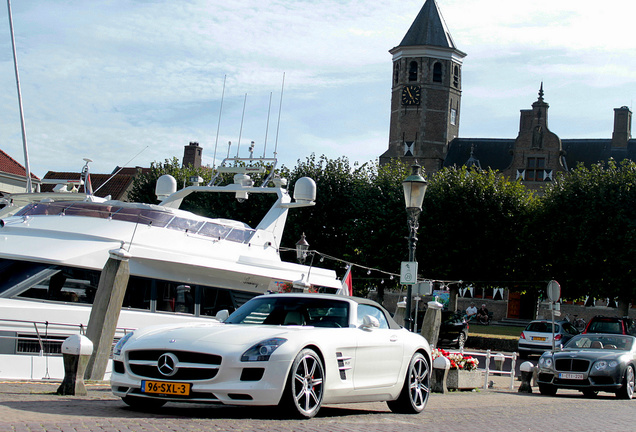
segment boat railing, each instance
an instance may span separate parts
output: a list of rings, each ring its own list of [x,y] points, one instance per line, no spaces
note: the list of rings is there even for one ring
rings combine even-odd
[[[0,333],[0,345],[5,347],[5,349],[0,349],[0,353],[5,354],[37,354],[41,356],[57,356],[62,354],[61,348],[64,341],[73,334],[85,335],[87,326],[81,323],[77,324],[61,323],[46,321],[37,321],[10,319],[0,319],[0,325],[3,329]],[[135,329],[129,328],[118,328],[115,330],[120,334],[125,334]],[[6,353],[6,349],[11,342],[6,343],[6,341],[14,341],[13,349]],[[113,341],[113,345],[120,339],[116,337]]]

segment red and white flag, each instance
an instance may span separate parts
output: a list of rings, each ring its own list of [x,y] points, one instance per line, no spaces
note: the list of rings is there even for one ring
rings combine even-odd
[[[342,286],[343,287],[338,290],[337,294],[345,296],[353,296],[352,277],[351,273],[352,265],[349,265],[345,274],[342,280]]]

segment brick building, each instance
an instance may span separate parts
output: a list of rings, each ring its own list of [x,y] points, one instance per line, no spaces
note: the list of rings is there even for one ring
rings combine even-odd
[[[448,150],[448,143],[458,136],[460,115],[461,95],[461,75],[462,61],[466,54],[457,49],[448,29],[434,0],[427,0],[422,9],[399,45],[389,51],[393,57],[393,70],[389,148],[380,158],[380,164],[385,163],[394,158],[400,158],[410,164],[416,160],[429,172],[437,171],[442,167]]]
[[[540,87],[539,96],[530,109],[521,110],[519,132],[515,139],[459,138],[461,96],[461,71],[463,58],[467,55],[457,48],[446,26],[435,0],[427,0],[400,45],[390,50],[393,57],[393,75],[389,149],[379,157],[381,165],[397,157],[410,164],[416,161],[430,173],[445,167],[468,165],[497,170],[510,179],[519,179],[529,188],[538,191],[559,172],[566,172],[580,163],[588,166],[612,158],[617,161],[627,159],[636,160],[636,141],[631,138],[632,111],[626,106],[614,109],[614,130],[611,138],[601,139],[562,139],[548,128],[548,104],[544,99],[543,83]]]

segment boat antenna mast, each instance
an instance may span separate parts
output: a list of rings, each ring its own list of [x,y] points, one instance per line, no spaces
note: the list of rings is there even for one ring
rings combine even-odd
[[[283,73],[281,88],[281,93],[279,107],[278,119],[277,126],[275,144],[274,154],[274,158],[278,157],[277,156],[278,136],[279,136],[280,122],[282,107],[283,96],[285,77],[285,73]]]
[[[8,13],[12,45],[16,83],[18,97],[21,125],[23,145],[25,164],[26,192],[31,193],[33,192],[32,187],[31,176],[28,152],[27,140],[21,92],[18,68],[17,56],[14,33],[12,15],[10,0],[7,0]]]
[[[220,127],[222,113],[222,109],[224,100],[224,96],[226,83],[226,79],[227,75],[224,75],[224,79],[223,84],[221,100],[219,111],[219,116],[217,126],[217,130],[216,134],[214,151],[213,160],[213,171],[216,167],[216,156],[217,152],[218,142]]]

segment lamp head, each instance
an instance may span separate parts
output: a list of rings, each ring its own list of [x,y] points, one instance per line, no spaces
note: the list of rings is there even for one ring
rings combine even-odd
[[[404,193],[406,206],[407,209],[412,208],[416,208],[421,210],[428,183],[420,173],[421,167],[415,163],[412,167],[412,173],[403,182]]]

